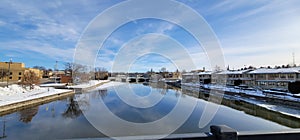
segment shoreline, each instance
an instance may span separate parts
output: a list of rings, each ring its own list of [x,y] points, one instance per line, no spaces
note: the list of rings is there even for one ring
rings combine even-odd
[[[10,113],[16,111],[21,110],[35,106],[45,104],[59,99],[63,99],[69,96],[75,95],[77,91],[81,92],[88,91],[96,88],[102,85],[104,85],[111,82],[112,81],[99,81],[96,83],[87,85],[71,86],[67,89],[54,89],[52,92],[52,93],[48,91],[48,93],[44,91],[44,92],[39,93],[30,95],[24,98],[20,98],[18,95],[19,99],[12,100],[6,101],[1,101],[0,99],[0,116],[2,116]]]

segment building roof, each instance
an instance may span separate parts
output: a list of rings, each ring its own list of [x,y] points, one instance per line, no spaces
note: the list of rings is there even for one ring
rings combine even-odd
[[[251,74],[269,74],[284,73],[300,73],[300,67],[294,67],[292,68],[287,68],[273,69],[275,68],[270,69],[266,68],[262,68],[249,72]]]
[[[183,73],[185,74],[181,74],[184,75],[195,75],[195,73]]]
[[[206,71],[202,72],[199,72],[198,75],[211,75],[213,73],[210,71]]]
[[[216,74],[227,74],[225,75],[234,74],[242,74],[253,70],[250,69],[246,69],[248,70],[228,70],[222,71]]]

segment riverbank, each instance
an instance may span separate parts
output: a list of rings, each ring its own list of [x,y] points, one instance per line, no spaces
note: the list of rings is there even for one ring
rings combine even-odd
[[[65,89],[59,89],[53,88],[57,85],[55,85],[52,88],[49,84],[47,85],[35,86],[35,88],[31,90],[22,87],[18,85],[11,85],[8,87],[0,88],[0,115],[6,114],[8,112],[19,110],[37,105],[38,105],[50,102],[54,100],[65,98],[65,97],[74,95],[76,90],[79,91],[85,91],[94,89],[100,86],[110,82],[111,81],[105,80],[93,80],[83,84],[72,86],[66,86]]]
[[[28,91],[22,91],[14,85],[11,85],[15,88],[11,88],[11,90],[10,91],[6,90],[0,89],[0,115],[9,112],[29,107],[39,104],[47,103],[47,102],[75,94],[73,90],[61,89],[55,89],[50,87],[46,88],[43,88],[35,87],[39,89]]]
[[[299,109],[300,103],[295,100],[287,100],[283,103],[283,99],[273,98],[269,98],[269,96],[265,96],[263,93],[259,92],[252,91],[242,92],[241,90],[233,89],[230,90],[229,88],[225,89],[224,88],[208,87],[201,88],[193,86],[189,86],[183,85],[181,88],[185,90],[197,91],[198,92],[204,93],[207,97],[212,96],[218,96],[218,93],[224,93],[223,99],[227,99],[234,100],[238,102],[245,102],[249,104],[252,104],[270,111],[277,112],[277,114],[282,114],[280,115],[294,117],[298,119],[300,119],[300,113]],[[211,92],[212,89],[215,92]]]

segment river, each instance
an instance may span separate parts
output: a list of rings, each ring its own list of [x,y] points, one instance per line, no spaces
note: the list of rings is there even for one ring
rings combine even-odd
[[[199,121],[208,103],[207,99],[208,95],[193,91],[188,90],[171,88],[166,85],[157,83],[151,83],[149,84],[124,84],[114,87],[110,87],[106,89],[97,89],[89,92],[76,94],[63,99],[50,102],[45,104],[11,113],[0,117],[0,138],[13,139],[59,139],[82,138],[98,138],[110,136],[122,136],[151,135],[164,134],[170,132],[178,134],[187,133],[209,132],[209,125],[226,125],[239,131],[268,131],[283,130],[300,127],[299,124],[294,124],[300,120],[286,118],[250,104],[224,98],[222,104],[203,128],[199,128]],[[131,124],[131,126],[122,126],[123,123]],[[116,122],[116,117],[123,122]],[[154,128],[147,127],[154,123]],[[142,126],[146,126],[141,129]]]

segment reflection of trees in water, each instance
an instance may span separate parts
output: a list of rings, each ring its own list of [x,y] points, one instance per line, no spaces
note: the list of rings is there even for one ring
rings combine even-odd
[[[102,90],[98,90],[92,93],[94,94],[91,94],[91,97],[94,99],[100,99],[100,98],[104,99],[108,94],[108,93],[107,89],[100,89]]]
[[[98,90],[98,94],[99,93],[98,95],[100,95],[100,96],[103,100],[108,94],[107,89],[103,90]]]
[[[68,118],[75,118],[81,115],[82,113],[82,112],[79,107],[78,103],[74,100],[74,97],[70,97],[69,100],[68,106],[64,113],[62,115],[63,117]]]
[[[27,123],[31,122],[31,121],[36,114],[37,114],[39,107],[37,107],[39,106],[28,109],[23,110],[19,112],[20,118],[19,120],[25,123]]]

